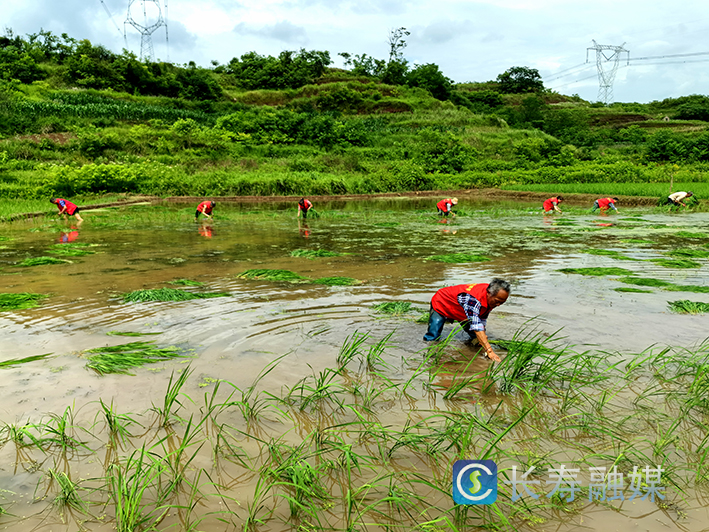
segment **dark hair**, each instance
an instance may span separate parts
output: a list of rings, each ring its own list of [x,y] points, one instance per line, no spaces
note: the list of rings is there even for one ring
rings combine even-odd
[[[214,207],[216,204],[216,202],[214,201],[212,201],[210,202],[212,207]]]
[[[48,201],[50,201],[50,203],[56,203],[58,198],[52,198]]]
[[[619,201],[619,198],[615,197],[611,198],[615,201]]]
[[[495,278],[491,280],[487,289],[487,293],[492,296],[496,295],[500,290],[505,290],[509,295],[511,292],[511,287],[509,282],[499,278]]]
[[[693,192],[689,191],[687,193],[688,196],[693,196]]]
[[[305,199],[304,197],[300,199],[298,203],[302,206],[305,206]]]
[[[563,201],[563,197],[562,195],[558,195],[557,198],[558,201]]]

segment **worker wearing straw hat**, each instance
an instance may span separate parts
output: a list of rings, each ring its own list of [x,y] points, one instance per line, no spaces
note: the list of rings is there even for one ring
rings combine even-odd
[[[449,199],[443,199],[437,203],[438,215],[448,216],[449,214],[456,215],[452,211],[452,207],[458,203],[458,198],[451,198]]]

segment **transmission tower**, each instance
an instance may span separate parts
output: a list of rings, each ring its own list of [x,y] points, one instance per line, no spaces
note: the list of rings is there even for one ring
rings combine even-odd
[[[586,62],[588,62],[588,50],[596,50],[596,59],[599,81],[599,87],[598,100],[607,104],[613,101],[613,82],[619,65],[620,55],[624,52],[628,54],[628,64],[629,62],[629,51],[623,48],[624,44],[620,46],[606,45],[600,45],[593,39],[594,47],[587,48],[587,53]]]
[[[166,37],[166,45],[169,46],[167,18],[167,0],[165,0],[165,18],[163,15],[159,0],[129,0],[127,15],[124,25],[124,39],[126,36],[126,25],[131,24],[141,35],[140,60],[150,61],[154,60],[154,51],[152,39],[152,34],[163,25],[165,27]],[[136,21],[136,17],[142,20],[140,22]],[[169,50],[168,52],[168,62],[169,60]]]

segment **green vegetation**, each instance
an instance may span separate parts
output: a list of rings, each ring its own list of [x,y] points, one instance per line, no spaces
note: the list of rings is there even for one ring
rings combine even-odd
[[[650,290],[645,290],[636,288],[628,287],[616,287],[618,288],[614,288],[614,291],[620,292],[631,293],[654,293]]]
[[[453,254],[436,255],[428,257],[428,260],[447,263],[458,263],[481,262],[488,261],[491,259],[482,255],[462,253],[455,253]]]
[[[331,257],[340,256],[340,253],[328,251],[320,249],[315,250],[309,249],[296,249],[291,252],[291,256],[296,257],[300,257],[312,259],[319,257]]]
[[[319,284],[329,286],[350,286],[360,284],[362,283],[356,279],[348,277],[337,276],[328,277],[318,278],[311,281],[314,284]]]
[[[674,257],[689,258],[709,258],[709,250],[705,250],[693,248],[678,248],[667,253],[666,254]]]
[[[51,353],[40,355],[35,355],[17,359],[12,359],[0,361],[0,368],[5,368],[25,363],[32,362],[45,359],[51,355]]]
[[[415,307],[412,303],[403,301],[396,301],[392,302],[387,302],[373,305],[372,307],[376,313],[389,314],[389,315],[398,316],[412,312],[420,312],[420,308]],[[426,320],[428,320],[428,315],[426,315]]]
[[[154,346],[154,342],[142,342],[138,341],[111,347],[102,347],[87,350],[85,357],[88,361],[86,367],[95,371],[100,375],[104,375],[112,373],[127,374],[131,375],[130,370],[144,365],[183,357],[179,349],[172,347],[159,348]]]
[[[622,254],[622,253],[612,250],[601,249],[593,248],[582,250],[583,253],[593,254],[594,255],[607,256],[614,259],[621,260],[627,260],[634,261],[639,259],[632,258]]]
[[[189,292],[184,290],[169,288],[162,288],[160,289],[150,289],[138,290],[127,293],[122,296],[122,300],[127,303],[130,302],[136,303],[157,301],[161,302],[172,301],[182,301],[198,299],[202,299],[231,296],[225,292],[213,292],[209,293]]]
[[[302,282],[307,281],[307,279],[289,270],[275,269],[249,269],[237,275],[238,278],[245,279],[292,282]]]
[[[86,244],[70,243],[63,243],[61,244],[56,244],[47,252],[55,255],[66,256],[84,256],[96,253],[86,248]]]
[[[633,275],[632,271],[623,268],[611,267],[590,267],[586,268],[569,268],[559,269],[558,271],[565,273],[577,274],[589,276],[612,276]]]
[[[675,236],[686,238],[698,239],[701,238],[709,238],[709,234],[705,233],[694,232],[684,231],[679,231],[675,233]]]
[[[688,259],[652,259],[652,263],[653,262],[657,264],[666,268],[675,268],[679,269],[694,268],[700,268],[701,264],[695,261]]]
[[[16,264],[19,266],[26,267],[40,266],[42,265],[57,264],[65,264],[70,263],[70,261],[46,256],[40,256],[42,257],[28,258]]]
[[[37,307],[42,299],[48,297],[47,295],[30,293],[0,293],[0,311],[6,311],[26,309]]]
[[[192,286],[199,287],[204,286],[205,283],[187,279],[179,279],[171,281],[168,283],[174,285],[187,286]]]
[[[709,312],[709,303],[697,302],[686,300],[679,300],[668,302],[668,306],[673,312],[685,314],[701,314]]]
[[[678,285],[670,282],[652,278],[628,277],[624,277],[618,280],[626,284],[630,284],[638,286],[658,287],[668,291],[679,291],[699,293],[709,293],[709,286],[687,285]]]

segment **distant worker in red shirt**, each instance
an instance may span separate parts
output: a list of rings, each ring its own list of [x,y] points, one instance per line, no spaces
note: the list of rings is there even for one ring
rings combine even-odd
[[[59,210],[59,215],[73,215],[77,219],[79,223],[84,222],[80,215],[78,206],[71,202],[67,200],[60,198],[53,198],[49,201],[56,205]]]
[[[196,221],[199,217],[200,213],[204,214],[208,218],[212,219],[212,212],[217,202],[211,201],[202,201],[198,206],[196,210],[195,219]]]
[[[619,212],[614,204],[620,200],[616,197],[613,198],[606,198],[598,199],[594,202],[594,206],[591,212],[595,212],[595,210],[600,208],[601,212],[604,212],[610,208],[617,212]]]
[[[505,303],[510,293],[510,282],[496,278],[489,283],[455,285],[438,290],[432,298],[427,332],[423,338],[426,342],[438,339],[446,322],[458,321],[472,338],[475,336],[484,350],[484,356],[497,362],[501,360],[494,351],[489,342],[485,331],[487,318],[490,312],[495,308]]]
[[[452,198],[450,199],[444,199],[438,202],[436,206],[437,206],[437,211],[439,215],[449,216],[449,214],[456,215],[452,211],[452,207],[458,203],[458,198]]]
[[[312,207],[312,203],[308,200],[304,198],[301,198],[298,203],[298,213],[297,217],[300,217],[302,212],[303,220],[307,219],[308,212]]]
[[[548,199],[543,202],[543,209],[545,214],[552,214],[555,212],[562,213],[562,211],[558,208],[558,204],[563,201],[563,196],[559,195],[560,196],[553,197]]]

